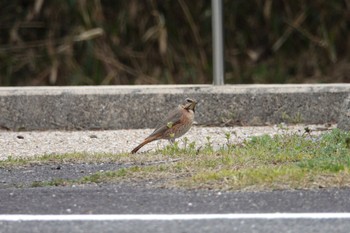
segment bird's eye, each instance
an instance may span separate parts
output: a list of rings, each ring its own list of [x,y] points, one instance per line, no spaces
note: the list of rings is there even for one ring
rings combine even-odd
[[[186,102],[193,103],[194,101],[192,99],[188,98],[186,98]]]

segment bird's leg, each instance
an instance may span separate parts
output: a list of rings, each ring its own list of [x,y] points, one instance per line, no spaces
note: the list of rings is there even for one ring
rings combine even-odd
[[[172,133],[169,135],[169,139],[168,139],[171,144],[173,145],[175,142],[175,135],[176,134]]]
[[[170,145],[169,145],[173,150],[178,148],[178,144],[176,142],[174,137],[169,139],[168,138]]]

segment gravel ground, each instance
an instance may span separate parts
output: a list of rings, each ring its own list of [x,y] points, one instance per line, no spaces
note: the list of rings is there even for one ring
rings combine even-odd
[[[154,130],[152,129],[142,129],[140,130],[119,130],[97,131],[36,131],[22,132],[0,131],[0,160],[5,160],[8,156],[17,157],[26,157],[38,155],[76,152],[99,153],[113,153],[128,152],[136,146]],[[206,144],[209,136],[214,147],[218,147],[226,143],[225,133],[230,133],[231,137],[230,141],[234,143],[238,143],[249,137],[265,134],[275,134],[285,132],[296,132],[301,134],[305,132],[304,128],[307,127],[315,134],[331,129],[335,125],[294,125],[292,126],[284,126],[288,129],[283,129],[279,126],[249,127],[203,127],[195,126],[185,135],[191,142],[195,141],[197,147]],[[167,141],[162,140],[157,142],[153,142],[143,147],[139,152],[146,151],[166,145]],[[179,139],[181,147],[183,143],[183,139]]]

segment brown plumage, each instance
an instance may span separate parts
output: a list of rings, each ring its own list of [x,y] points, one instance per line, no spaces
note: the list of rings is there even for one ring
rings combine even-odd
[[[186,104],[179,106],[169,113],[165,120],[159,123],[153,133],[146,138],[143,142],[132,150],[131,153],[136,153],[140,148],[149,143],[156,140],[165,139],[169,140],[174,142],[175,138],[181,137],[183,135],[191,128],[194,118],[195,107],[197,103],[196,101],[188,98],[186,100]]]

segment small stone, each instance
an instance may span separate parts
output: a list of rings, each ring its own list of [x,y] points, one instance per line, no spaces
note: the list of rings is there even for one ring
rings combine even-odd
[[[58,165],[50,168],[52,169],[50,170],[60,170],[62,168],[60,167],[62,166]]]
[[[20,135],[17,135],[17,138],[20,139],[24,139],[24,136]]]

